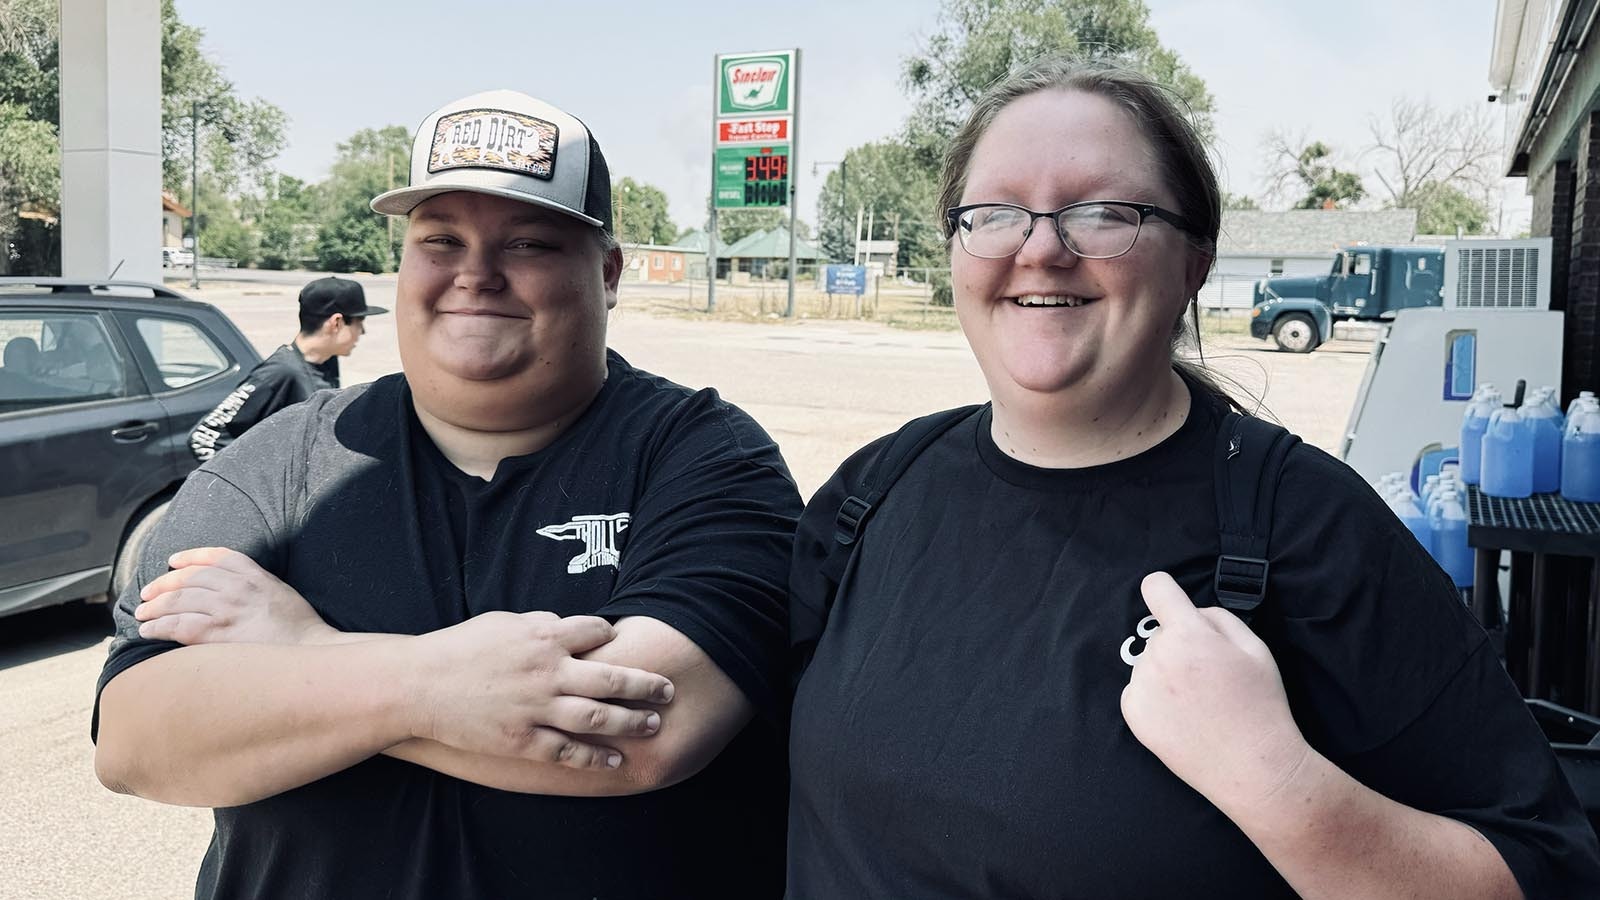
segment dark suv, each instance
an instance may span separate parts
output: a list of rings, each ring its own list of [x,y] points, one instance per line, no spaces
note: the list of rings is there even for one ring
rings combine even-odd
[[[143,284],[0,278],[0,543],[0,616],[78,599],[104,602],[128,582],[140,549],[182,480],[198,464],[186,446],[189,429],[233,390],[260,357],[237,327],[213,306],[185,298],[165,287]]]

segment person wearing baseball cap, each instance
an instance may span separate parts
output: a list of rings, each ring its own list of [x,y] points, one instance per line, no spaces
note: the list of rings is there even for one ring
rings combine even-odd
[[[96,704],[97,772],[108,787],[160,801],[216,807],[216,834],[201,869],[196,897],[583,898],[780,898],[784,879],[787,689],[786,581],[800,497],[774,442],[751,418],[709,389],[694,391],[638,369],[606,346],[607,312],[616,305],[622,257],[613,233],[609,171],[593,134],[574,116],[518,92],[494,91],[454,101],[425,118],[415,137],[408,186],[375,197],[374,210],[407,218],[394,312],[403,372],[305,402],[272,418],[198,469],[180,491],[124,596]]]
[[[249,371],[240,385],[194,426],[189,435],[190,451],[202,462],[210,459],[243,433],[277,411],[306,399],[319,390],[340,388],[339,358],[351,354],[365,331],[364,320],[368,316],[386,313],[386,308],[366,305],[363,287],[354,280],[326,277],[307,283],[299,295],[299,331],[292,341],[280,347]]]

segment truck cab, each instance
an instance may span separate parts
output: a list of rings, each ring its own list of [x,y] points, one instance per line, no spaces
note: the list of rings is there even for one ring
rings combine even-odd
[[[1445,251],[1436,247],[1379,247],[1358,245],[1343,248],[1335,255],[1328,276],[1267,278],[1256,283],[1250,330],[1253,337],[1274,339],[1280,349],[1292,352],[1309,352],[1332,337],[1333,323],[1346,320],[1375,320],[1389,318],[1400,309],[1440,305]]]

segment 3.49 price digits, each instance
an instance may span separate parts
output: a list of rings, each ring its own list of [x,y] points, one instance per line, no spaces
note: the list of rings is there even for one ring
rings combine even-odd
[[[744,206],[783,206],[789,202],[788,167],[788,154],[758,154],[745,156]]]
[[[746,157],[745,164],[745,178],[746,182],[761,181],[779,181],[786,180],[788,159],[787,155],[755,155]]]

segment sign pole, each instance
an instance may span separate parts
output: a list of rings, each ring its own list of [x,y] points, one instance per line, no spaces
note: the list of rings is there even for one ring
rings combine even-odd
[[[795,316],[795,274],[797,267],[797,216],[793,141],[797,128],[797,87],[798,49],[750,53],[719,54],[715,55],[713,163],[708,261],[713,288],[708,293],[708,309],[714,308],[714,282],[716,271],[716,221],[720,209],[775,208],[789,207],[790,244],[786,317]]]
[[[790,157],[788,166],[789,180],[789,252],[786,318],[793,319],[796,313],[796,303],[795,299],[797,267],[796,231],[797,219],[797,185],[799,174],[798,159],[800,112],[800,72],[801,50],[796,48],[793,55],[793,69],[790,82],[790,96],[792,100],[792,122],[790,140]]]
[[[707,302],[707,313],[715,313],[715,286],[717,271],[717,234],[718,230],[717,217],[717,164],[716,143],[714,139],[711,157],[710,209],[707,256],[708,295]],[[720,99],[721,64],[720,56],[714,56],[714,73],[712,97],[713,105],[713,129],[715,129],[719,113]]]

